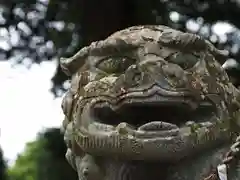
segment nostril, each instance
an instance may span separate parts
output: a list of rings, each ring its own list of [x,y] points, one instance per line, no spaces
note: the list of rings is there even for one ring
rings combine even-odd
[[[86,178],[89,174],[88,168],[84,168],[82,174],[83,172],[83,174]]]
[[[125,75],[125,79],[128,85],[133,86],[138,85],[139,83],[142,79],[142,73],[139,71],[138,66],[134,65],[133,65],[126,71]]]
[[[133,80],[133,81],[137,83],[138,82],[140,81],[142,77],[141,78],[141,73],[140,72],[135,74],[134,73]]]
[[[175,64],[171,64],[169,63],[167,64],[162,66],[163,73],[167,76],[170,77],[174,77],[172,78],[177,77],[182,77],[184,73],[184,72],[181,67]]]
[[[179,66],[175,64],[169,63],[167,64],[162,66],[162,70],[164,75],[166,79],[170,85],[176,88],[184,88],[186,83],[186,76],[184,70]]]

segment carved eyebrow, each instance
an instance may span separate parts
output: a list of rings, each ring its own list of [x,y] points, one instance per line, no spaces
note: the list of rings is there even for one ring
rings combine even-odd
[[[76,54],[71,57],[67,58],[61,58],[60,61],[60,65],[65,74],[69,75],[69,76],[73,74],[85,64],[86,60],[89,55],[98,56],[104,56],[112,54],[130,51],[139,47],[138,45],[126,43],[123,39],[108,39],[91,43],[91,45],[83,48],[76,53]]]
[[[89,55],[98,56],[102,56],[107,55],[124,52],[126,51],[130,51],[137,48],[138,46],[134,44],[130,44],[125,41],[121,39],[105,39],[107,40],[95,42],[90,45],[91,49],[89,52]]]
[[[85,64],[85,61],[89,53],[89,46],[87,47],[85,47],[80,50],[74,55],[72,57],[66,58],[60,58],[60,65],[64,73],[70,76],[73,74]]]

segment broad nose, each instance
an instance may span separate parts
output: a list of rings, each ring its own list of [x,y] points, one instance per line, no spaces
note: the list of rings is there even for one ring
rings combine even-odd
[[[186,87],[185,85],[186,77],[182,68],[176,64],[166,62],[166,61],[160,59],[160,60],[149,59],[140,63],[140,67],[143,73],[146,74],[152,78],[153,83],[158,84],[160,87],[168,89],[177,88],[182,88]]]

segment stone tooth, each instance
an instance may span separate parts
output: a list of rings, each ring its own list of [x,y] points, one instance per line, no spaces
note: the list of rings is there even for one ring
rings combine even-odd
[[[93,135],[93,138],[92,135],[89,139],[89,144],[90,146],[88,147],[92,148],[96,148],[96,139]]]
[[[93,141],[93,148],[101,148],[101,144],[99,142],[99,138],[100,137],[96,136],[92,139]]]
[[[191,133],[193,133],[199,128],[201,127],[196,123],[193,121],[188,121],[187,123],[186,121],[186,126],[189,127],[190,127],[191,131]]]
[[[119,124],[116,128],[116,130],[119,134],[124,135],[128,133],[128,129],[129,125],[127,123],[123,122]]]
[[[201,126],[208,127],[210,127],[214,124],[210,122],[203,122],[198,124]]]
[[[150,122],[143,125],[138,128],[138,130],[149,131],[164,130],[168,130],[177,129],[179,128],[175,125],[170,123],[159,121],[152,121],[154,122]]]
[[[193,121],[188,121],[184,124],[186,124],[186,126],[190,126],[196,123]]]
[[[180,128],[180,133],[185,134],[190,134],[191,132],[191,128],[188,126],[184,126],[186,127]]]

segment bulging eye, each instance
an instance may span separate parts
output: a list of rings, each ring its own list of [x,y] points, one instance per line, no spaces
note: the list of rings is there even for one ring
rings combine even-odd
[[[181,53],[175,53],[177,54],[173,54],[168,60],[170,62],[178,65],[185,70],[185,69],[189,69],[193,67],[200,59],[199,60],[200,56],[200,55],[191,54],[185,53],[187,54]]]
[[[97,64],[97,68],[107,73],[117,74],[120,73],[124,72],[130,65],[134,64],[135,61],[136,60],[128,57],[109,57],[104,59],[103,59]]]

